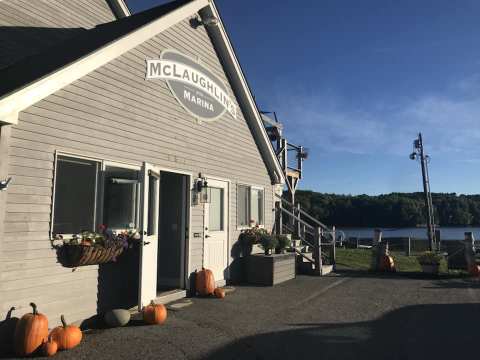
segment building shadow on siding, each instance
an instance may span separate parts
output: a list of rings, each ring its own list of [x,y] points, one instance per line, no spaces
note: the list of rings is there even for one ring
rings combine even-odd
[[[355,359],[422,359],[453,359],[478,354],[477,346],[478,342],[477,325],[480,320],[480,304],[449,304],[447,305],[425,305],[409,306],[393,311],[374,321],[364,322],[326,324],[304,323],[289,323],[291,329],[260,334],[240,339],[210,354],[205,358],[212,359],[334,359],[338,360]]]
[[[14,27],[0,26],[0,69],[8,66],[22,59],[39,53],[48,51],[48,48],[83,33],[89,31],[82,28],[55,28],[33,27],[22,27],[12,26]]]
[[[97,305],[97,312],[101,314],[109,310],[118,308],[127,309],[134,307],[138,304],[139,276],[139,246],[125,250],[122,255],[118,258],[116,262],[99,265],[98,280]]]

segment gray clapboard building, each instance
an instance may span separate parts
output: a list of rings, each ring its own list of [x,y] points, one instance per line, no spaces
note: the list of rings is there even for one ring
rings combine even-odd
[[[72,321],[86,318],[109,307],[141,306],[158,297],[183,297],[191,285],[192,274],[203,267],[211,268],[219,285],[234,277],[237,240],[242,229],[256,224],[271,231],[274,221],[275,193],[281,193],[285,179],[255,103],[213,0],[175,1],[132,15],[123,0],[5,0],[0,3],[0,180],[4,189],[0,192],[0,318],[13,306],[25,313],[31,300],[56,324],[61,313]],[[60,235],[65,239],[84,230],[95,231],[101,223],[113,229],[137,228],[143,236],[141,247],[126,250],[117,263],[83,266],[73,269],[59,263],[54,237]],[[209,199],[201,197],[204,190]]]

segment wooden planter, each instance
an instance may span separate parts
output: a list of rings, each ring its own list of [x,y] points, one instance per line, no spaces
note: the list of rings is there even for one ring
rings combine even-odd
[[[57,250],[59,261],[64,267],[76,267],[90,265],[96,265],[110,262],[115,260],[118,256],[122,254],[124,247],[120,245],[107,248],[82,245],[69,245],[67,244],[62,246]]]
[[[426,274],[434,275],[438,275],[439,273],[439,269],[440,265],[438,264],[434,265],[430,264],[420,264],[422,269],[422,272]]]
[[[246,272],[246,279],[248,283],[252,284],[268,286],[272,286],[294,278],[295,278],[295,263],[296,259],[294,253],[288,253],[286,254],[274,254],[272,255],[256,254],[248,256],[245,260]]]

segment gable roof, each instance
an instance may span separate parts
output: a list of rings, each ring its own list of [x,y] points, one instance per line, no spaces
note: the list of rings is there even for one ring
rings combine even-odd
[[[48,49],[44,52],[24,59],[0,71],[0,124],[17,124],[19,112],[111,61],[163,31],[190,16],[199,13],[201,17],[214,16],[219,20],[218,26],[206,26],[207,31],[220,58],[252,133],[269,173],[273,183],[284,183],[283,173],[262,122],[261,117],[222,22],[219,14],[212,0],[177,0],[140,13],[126,17],[113,22],[100,25],[76,37]]]

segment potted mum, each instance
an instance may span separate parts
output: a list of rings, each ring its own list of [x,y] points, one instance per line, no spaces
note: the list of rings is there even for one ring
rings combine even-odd
[[[291,243],[291,240],[285,235],[276,235],[277,241],[277,245],[275,248],[275,253],[277,254],[281,254],[285,253],[286,248],[290,247]]]
[[[443,257],[439,255],[434,252],[428,251],[427,251],[418,257],[419,264],[421,265],[422,269],[423,272],[429,274],[438,274],[439,272],[440,263]]]
[[[278,240],[276,236],[267,233],[261,235],[259,241],[261,247],[264,251],[266,256],[267,255],[271,255],[272,254],[272,250],[276,248],[278,244]]]

